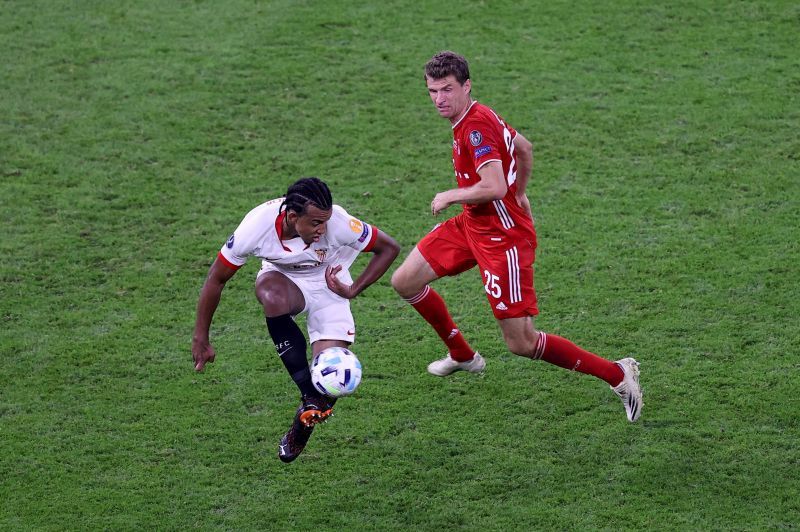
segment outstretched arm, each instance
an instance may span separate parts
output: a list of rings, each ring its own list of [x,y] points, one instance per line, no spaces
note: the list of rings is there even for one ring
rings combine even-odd
[[[353,299],[364,290],[379,279],[388,269],[399,253],[401,247],[391,236],[379,231],[374,245],[371,251],[373,255],[368,264],[352,285],[345,285],[335,275],[343,268],[339,265],[328,267],[325,274],[328,287],[336,294],[347,299]]]
[[[213,363],[215,356],[215,351],[209,340],[209,334],[211,322],[220,300],[222,292],[227,281],[238,271],[231,268],[217,258],[211,266],[207,277],[201,291],[197,306],[197,313],[192,343],[192,353],[196,371],[202,371],[206,363]]]

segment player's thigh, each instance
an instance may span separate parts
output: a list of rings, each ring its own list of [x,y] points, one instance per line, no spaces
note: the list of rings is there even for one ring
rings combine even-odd
[[[532,243],[524,238],[515,241],[505,242],[499,244],[475,245],[474,250],[479,266],[486,295],[496,319],[500,320],[538,315],[537,300],[534,285],[534,266],[535,250]]]
[[[304,294],[294,281],[279,271],[264,271],[257,278],[255,288],[256,297],[262,306],[266,317],[273,317],[287,314],[294,315],[301,313],[306,305]]]
[[[457,275],[475,266],[476,259],[465,235],[456,217],[448,220],[436,227],[419,241],[416,247],[426,262],[438,277],[451,276]]]

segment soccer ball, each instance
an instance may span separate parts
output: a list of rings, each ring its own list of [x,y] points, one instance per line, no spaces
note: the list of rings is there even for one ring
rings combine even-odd
[[[350,395],[355,391],[361,381],[362,373],[362,365],[354,353],[344,347],[330,347],[319,353],[312,365],[311,370],[312,382],[316,389],[323,394],[333,398]]]

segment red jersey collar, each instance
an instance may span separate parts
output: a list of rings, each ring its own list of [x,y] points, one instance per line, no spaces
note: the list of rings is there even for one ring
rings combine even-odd
[[[275,227],[278,238],[280,243],[285,251],[291,252],[292,250],[286,246],[283,242],[283,222],[286,216],[286,211],[282,211],[277,217],[275,223]]]
[[[277,217],[275,223],[275,227],[278,238],[282,246],[285,251],[291,252],[292,250],[285,245],[283,241],[283,228],[282,223],[286,216],[286,211],[282,211]],[[310,248],[311,244],[305,246],[304,250]]]

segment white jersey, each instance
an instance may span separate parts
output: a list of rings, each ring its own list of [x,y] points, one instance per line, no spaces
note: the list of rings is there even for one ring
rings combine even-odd
[[[299,236],[288,240],[282,240],[282,222],[286,215],[285,211],[278,213],[284,198],[278,198],[259,205],[248,213],[221,249],[218,256],[230,267],[237,269],[243,265],[250,256],[256,256],[269,263],[280,271],[293,275],[312,276],[323,275],[327,266],[342,265],[345,269],[351,264],[358,253],[371,250],[377,237],[377,229],[362,221],[349,215],[341,206],[333,205],[331,217],[327,223],[326,233],[320,237],[319,241],[306,244]]]

